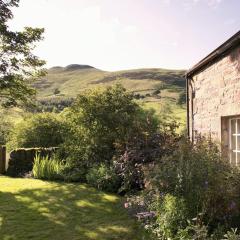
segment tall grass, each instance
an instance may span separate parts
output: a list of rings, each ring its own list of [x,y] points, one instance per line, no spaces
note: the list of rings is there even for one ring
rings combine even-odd
[[[63,179],[61,172],[64,168],[65,166],[66,165],[57,159],[48,157],[49,156],[44,157],[41,157],[38,153],[35,157],[34,161],[33,170],[33,174],[34,178],[50,180],[59,180]]]

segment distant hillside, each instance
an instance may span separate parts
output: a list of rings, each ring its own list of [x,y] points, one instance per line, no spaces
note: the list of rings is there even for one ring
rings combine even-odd
[[[34,84],[38,91],[38,99],[48,101],[54,99],[62,99],[73,98],[75,97],[84,90],[99,86],[107,86],[120,83],[128,90],[134,93],[139,102],[140,102],[145,106],[154,108],[159,114],[164,107],[164,111],[173,111],[173,115],[177,118],[179,118],[182,123],[185,118],[185,106],[179,103],[180,97],[184,99],[182,95],[185,93],[185,80],[183,76],[185,71],[183,70],[171,70],[154,68],[129,70],[123,71],[109,72],[100,70],[88,65],[71,64],[65,67],[54,67],[49,69],[47,75]]]

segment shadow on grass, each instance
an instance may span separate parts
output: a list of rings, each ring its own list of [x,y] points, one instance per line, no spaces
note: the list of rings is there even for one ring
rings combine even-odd
[[[62,240],[73,240],[77,239],[86,240],[95,239],[100,240],[119,239],[124,240],[147,239],[133,220],[129,218],[127,214],[121,206],[120,200],[115,196],[96,191],[96,190],[85,185],[52,183],[45,182],[48,187],[44,188],[27,188],[23,190],[15,192],[0,192],[0,240],[20,240],[24,239],[41,240]]]

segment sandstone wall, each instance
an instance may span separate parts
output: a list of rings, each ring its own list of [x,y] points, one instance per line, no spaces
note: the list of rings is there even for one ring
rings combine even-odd
[[[197,132],[203,134],[211,135],[216,140],[220,141],[224,138],[227,138],[227,127],[226,118],[235,115],[240,115],[240,45],[238,47],[230,51],[229,54],[220,59],[192,77],[191,83],[192,87],[189,85],[189,95],[190,99],[189,104],[189,117],[190,137],[192,137],[192,132]]]

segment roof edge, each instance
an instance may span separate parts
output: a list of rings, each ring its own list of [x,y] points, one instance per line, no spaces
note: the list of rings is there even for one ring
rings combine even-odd
[[[231,37],[217,48],[196,64],[185,73],[185,77],[188,77],[192,76],[195,72],[199,71],[211,62],[215,61],[217,58],[223,55],[230,49],[236,47],[239,43],[240,45],[240,31],[239,31]]]

